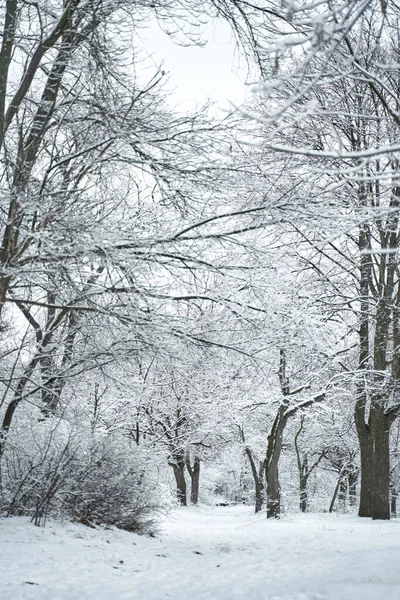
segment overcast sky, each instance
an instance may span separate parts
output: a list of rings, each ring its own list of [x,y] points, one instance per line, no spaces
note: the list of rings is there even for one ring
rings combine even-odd
[[[158,65],[163,63],[163,70],[167,72],[169,76],[168,88],[179,103],[184,110],[192,108],[196,104],[203,104],[209,98],[216,102],[223,108],[227,108],[230,102],[239,106],[245,98],[247,89],[245,85],[247,70],[244,60],[239,61],[238,52],[229,25],[222,21],[205,27],[203,36],[206,43],[203,47],[195,46],[189,46],[183,47],[173,42],[169,36],[161,30],[157,23],[150,25],[146,30],[141,32],[140,36],[147,50],[151,55],[151,61]]]

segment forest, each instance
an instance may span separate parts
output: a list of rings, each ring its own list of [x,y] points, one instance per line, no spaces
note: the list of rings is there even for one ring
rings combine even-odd
[[[152,532],[158,513],[177,505],[248,505],[271,519],[294,513],[351,512],[380,521],[395,516],[400,483],[400,7],[395,0],[128,0],[2,0],[0,11],[0,515],[29,517],[36,526],[55,516],[92,526],[103,524],[131,531]],[[249,94],[245,102],[222,113],[210,103],[189,112],[172,101],[166,90],[168,76],[161,65],[143,69],[146,52],[140,32],[154,22],[179,46],[202,46],[205,28],[218,20],[229,24],[241,60],[247,64]]]

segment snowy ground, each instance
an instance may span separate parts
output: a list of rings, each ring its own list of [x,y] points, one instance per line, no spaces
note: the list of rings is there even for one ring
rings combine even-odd
[[[23,518],[0,519],[0,596],[2,600],[32,599],[39,600],[157,600],[161,599],[188,600],[400,600],[400,521],[374,522],[347,516],[323,515],[298,515],[277,521],[267,521],[264,516],[255,516],[247,507],[209,508],[178,509],[162,522],[162,533],[156,538],[142,537],[122,531],[98,529],[93,530],[82,525],[50,523],[43,529],[36,528]]]

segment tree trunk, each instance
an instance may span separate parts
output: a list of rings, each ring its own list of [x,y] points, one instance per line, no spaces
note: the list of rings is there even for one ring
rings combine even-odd
[[[299,437],[303,430],[304,422],[304,414],[301,419],[299,428],[294,437],[294,444],[296,455],[299,474],[299,504],[301,512],[307,512],[308,508],[308,497],[307,486],[309,477],[311,474],[317,467],[325,456],[325,449],[322,450],[314,463],[310,467],[307,453],[306,452],[302,458],[298,443]]]
[[[279,378],[284,399],[279,408],[268,438],[266,458],[264,462],[267,487],[267,518],[279,518],[281,510],[281,498],[278,469],[279,461],[282,450],[283,434],[289,418],[295,415],[299,407],[297,406],[289,408],[289,401],[290,391],[289,380],[286,375],[286,359],[284,350],[280,350],[280,355]],[[303,409],[307,406],[323,400],[326,394],[319,394],[307,402],[302,404]]]
[[[279,408],[268,438],[267,450],[265,462],[265,472],[267,488],[267,518],[279,518],[281,510],[281,497],[278,468],[280,458],[282,450],[283,434],[289,418],[297,413],[298,407],[289,408],[289,400],[290,392],[289,381],[286,375],[286,359],[284,350],[280,350],[280,357],[279,378],[281,386],[281,390],[284,398],[283,402]],[[303,407],[314,404],[316,402],[321,401],[325,398],[325,394],[320,394],[301,406]]]
[[[354,415],[360,450],[360,461],[361,465],[360,480],[360,499],[358,515],[361,517],[372,517],[373,477],[373,441],[369,425],[365,421],[366,417],[365,413],[366,397],[366,391],[363,389],[359,391],[359,396],[356,403]]]
[[[263,469],[264,465],[261,465],[260,470],[257,470],[253,454],[250,448],[246,446],[245,452],[249,460],[253,477],[255,488],[255,513],[261,512],[264,501],[264,492],[263,473]]]
[[[354,467],[349,474],[348,479],[349,499],[349,503],[351,507],[352,507],[356,506],[357,502],[357,489],[358,475],[358,471]]]
[[[358,516],[363,517],[372,517],[372,506],[373,484],[372,470],[373,456],[373,446],[371,437],[368,432],[364,439],[359,437],[361,466],[360,489],[360,499]]]
[[[359,238],[358,243],[360,254],[360,318],[359,341],[359,359],[360,379],[357,384],[354,417],[360,450],[361,471],[359,517],[372,517],[372,495],[373,491],[372,472],[373,448],[372,438],[369,426],[367,422],[367,399],[366,380],[370,358],[370,328],[369,324],[370,318],[369,282],[373,266],[371,256],[368,252],[370,236],[370,228],[366,222],[359,229]],[[360,181],[359,192],[360,206],[367,206],[367,192],[365,183]]]
[[[334,492],[329,508],[329,513],[332,513],[334,508],[335,502],[338,494],[342,479],[341,478],[341,474],[340,474],[336,485],[335,488]]]
[[[3,455],[7,437],[14,415],[15,411],[22,400],[26,385],[29,383],[31,376],[39,361],[39,356],[34,356],[26,367],[25,372],[18,382],[14,396],[10,403],[8,405],[3,417],[0,429],[0,460]]]
[[[390,520],[390,499],[389,495],[390,483],[390,463],[389,432],[389,426],[383,406],[371,406],[370,417],[374,449],[372,466],[373,482],[372,509],[372,519]]]
[[[194,459],[194,463],[190,470],[188,469],[191,479],[191,485],[190,502],[195,505],[199,504],[198,503],[199,494],[200,476],[200,466],[201,462],[199,457],[195,456]]]
[[[187,506],[186,487],[186,482],[184,474],[184,468],[185,464],[181,462],[178,464],[172,464],[176,482],[177,494],[177,499],[179,504],[183,506]]]
[[[300,473],[299,485],[300,495],[300,509],[303,513],[307,512],[308,506],[308,496],[307,489],[308,475],[305,473]]]
[[[279,379],[284,401],[279,408],[268,438],[267,451],[265,463],[265,471],[267,491],[267,518],[279,518],[281,510],[281,499],[278,466],[282,448],[283,432],[288,420],[287,412],[288,406],[287,398],[289,394],[289,381],[286,375],[286,357],[285,352],[282,348],[280,352]]]
[[[394,485],[392,485],[391,488],[391,516],[396,517],[397,515],[397,491]]]
[[[275,456],[268,466],[266,470],[267,492],[267,518],[279,518],[281,510],[281,497],[279,480],[278,467],[278,460]]]
[[[347,475],[348,474],[344,475],[340,482],[338,494],[338,500],[341,504],[344,511],[345,508],[346,501],[348,482]]]

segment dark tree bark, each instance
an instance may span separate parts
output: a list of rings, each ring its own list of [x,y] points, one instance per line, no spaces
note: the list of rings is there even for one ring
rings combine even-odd
[[[340,468],[337,482],[329,509],[329,512],[332,514],[336,500],[338,499],[341,504],[343,509],[345,508],[349,479],[349,475],[353,467],[352,463],[350,462],[352,459],[343,462],[339,459],[336,465],[341,465]]]
[[[267,518],[279,518],[281,510],[281,491],[280,487],[278,466],[282,448],[283,436],[283,432],[288,420],[288,412],[289,381],[286,375],[286,360],[285,351],[281,349],[280,354],[279,379],[283,396],[283,402],[279,408],[268,438],[267,449],[265,464],[265,475],[267,491]]]
[[[390,450],[389,435],[390,427],[398,412],[398,406],[389,411],[384,410],[388,402],[390,390],[379,373],[373,377],[373,388],[368,423],[368,434],[367,441],[369,445],[367,455],[362,462],[361,482],[366,478],[369,486],[367,498],[363,498],[369,514],[361,514],[361,502],[359,516],[369,516],[375,519],[390,520]]]
[[[264,492],[265,488],[264,479],[264,474],[265,466],[264,462],[260,463],[258,470],[257,468],[254,456],[250,448],[246,447],[245,451],[250,463],[252,473],[255,487],[255,513],[261,512],[264,502]]]
[[[3,417],[0,430],[0,460],[3,455],[7,437],[13,418],[15,411],[23,398],[26,386],[29,384],[31,376],[35,369],[40,359],[40,356],[34,356],[26,367],[23,375],[19,380],[12,400],[8,405]]]
[[[308,508],[308,495],[307,486],[309,477],[313,471],[325,456],[325,449],[322,450],[314,463],[310,466],[307,453],[306,452],[302,458],[298,444],[298,440],[304,425],[304,416],[302,416],[299,429],[296,433],[294,440],[294,444],[295,448],[299,473],[299,504],[301,512],[307,512]]]
[[[351,507],[355,507],[357,503],[357,490],[358,474],[358,469],[354,467],[353,467],[348,476],[349,503]]]
[[[370,429],[369,424],[365,422],[365,392],[362,391],[363,398],[356,401],[355,414],[355,421],[359,444],[361,469],[360,474],[360,499],[358,515],[361,517],[372,517],[373,474],[373,441]]]
[[[334,492],[329,508],[329,513],[332,513],[333,511],[336,500],[339,490],[341,483],[341,476],[340,474],[336,484]]]
[[[267,518],[279,518],[281,511],[281,490],[279,480],[279,472],[278,467],[282,449],[283,437],[283,433],[288,421],[291,416],[295,415],[300,406],[289,408],[289,398],[294,392],[290,392],[289,381],[286,375],[286,360],[285,351],[280,349],[280,359],[279,378],[283,397],[283,401],[279,408],[268,438],[267,450],[265,462],[265,475],[267,487]],[[300,405],[304,408],[317,402],[324,400],[325,396],[323,393]]]
[[[390,427],[399,410],[398,405],[388,410],[387,408],[393,398],[397,400],[400,371],[400,337],[398,320],[399,316],[400,286],[395,294],[395,282],[398,265],[397,250],[399,243],[399,227],[400,187],[396,185],[392,190],[389,213],[381,237],[383,249],[389,251],[386,256],[381,254],[381,267],[385,276],[380,283],[380,292],[376,307],[374,346],[374,374],[372,378],[371,403],[369,417],[370,433],[372,437],[373,450],[372,463],[372,519],[390,520],[390,457],[389,434]],[[393,340],[393,354],[391,358],[389,343],[390,336]],[[389,335],[392,326],[392,336]]]
[[[176,482],[176,490],[178,503],[183,506],[187,506],[187,490],[185,477],[184,473],[185,465],[185,461],[179,459],[175,462],[171,463],[173,470]]]
[[[308,500],[307,485],[309,474],[308,461],[308,457],[306,453],[302,459],[298,445],[298,439],[303,429],[304,421],[304,417],[301,418],[300,426],[295,436],[294,442],[296,454],[299,473],[299,504],[301,512],[307,512],[308,506]]]
[[[281,450],[278,446],[281,446],[281,442],[277,441],[274,452],[266,470],[267,494],[267,518],[279,518],[281,511],[281,492],[278,467]]]
[[[393,484],[391,487],[391,516],[396,517],[397,515],[397,490],[395,486]]]
[[[191,485],[190,500],[191,504],[197,505],[199,497],[200,477],[200,473],[201,461],[199,457],[195,454],[194,459],[193,466],[191,465],[189,452],[186,455],[186,466],[191,479]]]
[[[250,447],[246,445],[245,448],[245,453],[249,461],[253,478],[255,490],[255,513],[261,512],[264,502],[264,497],[265,485],[264,481],[265,465],[265,460],[261,462],[256,458],[253,452]],[[239,427],[241,439],[244,444],[245,442],[245,437],[243,427]]]
[[[307,482],[308,478],[309,477],[300,475],[299,488],[300,496],[300,500],[299,504],[301,512],[307,512],[308,508],[308,499]]]
[[[347,474],[346,472],[346,476],[343,477],[340,482],[338,494],[338,499],[343,509],[345,508],[347,494],[348,486],[348,479]]]
[[[367,223],[360,226],[358,243],[360,255],[360,317],[359,340],[359,370],[366,375],[358,382],[354,416],[360,451],[361,471],[359,517],[372,517],[372,501],[373,479],[372,473],[373,451],[373,442],[366,414],[367,404],[366,376],[368,371],[370,355],[370,344],[369,340],[370,334],[370,303],[369,296],[372,265],[371,256],[368,252],[370,245],[370,229]],[[359,190],[360,204],[364,207],[367,203],[365,184],[361,183]]]
[[[372,501],[372,518],[386,520],[390,519],[390,466],[389,427],[386,416],[380,404],[378,407],[371,407],[370,416],[371,426],[374,448],[372,467],[373,480]]]

